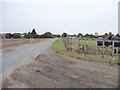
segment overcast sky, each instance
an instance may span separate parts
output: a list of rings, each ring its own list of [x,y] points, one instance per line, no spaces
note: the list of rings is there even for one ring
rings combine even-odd
[[[2,32],[21,32],[21,33],[30,31],[34,28],[36,29],[37,33],[41,34],[47,31],[49,31],[53,33],[57,33],[60,34],[64,32],[66,32],[70,34],[78,34],[79,32],[84,34],[87,33],[93,33],[97,32],[100,34],[102,34],[106,32],[110,32],[117,33],[118,31],[118,1],[120,0],[38,0],[2,0],[2,2],[0,5],[0,12],[2,11],[0,18],[2,15],[2,23]],[[0,26],[1,28],[1,24]]]

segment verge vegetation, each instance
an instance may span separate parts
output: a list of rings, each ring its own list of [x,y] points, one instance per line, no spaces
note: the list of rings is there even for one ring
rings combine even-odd
[[[81,60],[94,62],[108,64],[113,65],[120,64],[116,61],[119,59],[114,59],[113,61],[113,57],[112,59],[109,55],[105,55],[105,57],[103,58],[100,56],[102,55],[92,54],[85,55],[81,53],[77,54],[79,53],[72,51],[67,51],[64,45],[62,38],[61,38],[59,39],[58,39],[53,43],[52,48],[55,52],[60,54],[72,57],[76,58]],[[89,41],[86,43],[90,43],[88,44],[95,46],[96,44],[96,42],[93,42]],[[83,40],[81,43],[82,44],[84,44]]]

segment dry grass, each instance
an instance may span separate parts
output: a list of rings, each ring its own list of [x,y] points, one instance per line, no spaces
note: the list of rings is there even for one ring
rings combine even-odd
[[[1,49],[13,48],[21,45],[29,44],[32,44],[37,43],[44,40],[45,39],[2,39],[1,41],[2,45],[1,43],[0,48]]]

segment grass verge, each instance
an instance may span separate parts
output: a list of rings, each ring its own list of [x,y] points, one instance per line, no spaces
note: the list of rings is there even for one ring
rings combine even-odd
[[[55,52],[60,54],[72,57],[74,57],[81,60],[95,62],[109,64],[113,65],[117,64],[116,61],[117,63],[117,58],[113,58],[109,55],[105,55],[103,59],[102,56],[98,54],[89,54],[85,55],[81,53],[79,55],[77,52],[71,51],[67,51],[62,40],[63,39],[58,39],[53,43],[52,48]]]

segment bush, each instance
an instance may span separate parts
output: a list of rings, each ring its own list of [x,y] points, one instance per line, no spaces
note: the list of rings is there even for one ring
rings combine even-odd
[[[62,35],[62,37],[67,37],[67,33],[64,32]]]
[[[21,38],[21,34],[19,33],[10,34],[12,33],[6,33],[5,36],[7,38]]]

